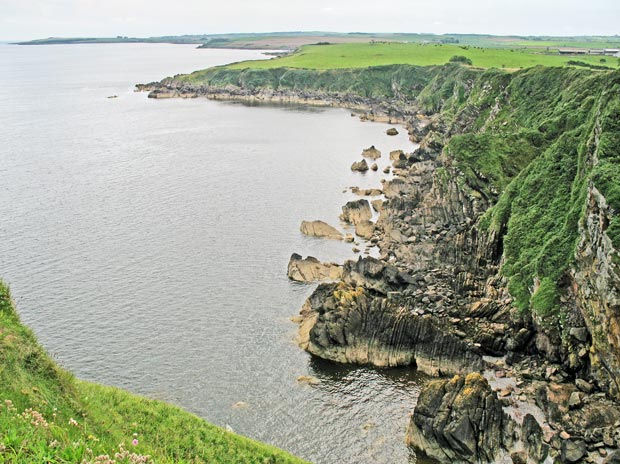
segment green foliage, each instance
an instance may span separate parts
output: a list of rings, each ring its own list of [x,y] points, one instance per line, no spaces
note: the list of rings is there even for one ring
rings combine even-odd
[[[553,313],[558,304],[558,289],[556,283],[550,278],[546,277],[542,279],[538,288],[532,296],[531,300],[532,310],[541,317],[547,316]]]
[[[113,459],[120,464],[155,462],[162,463],[297,463],[302,461],[277,449],[228,432],[176,407],[161,402],[135,396],[121,390],[75,380],[71,375],[57,366],[42,349],[31,332],[21,324],[15,312],[6,286],[0,281],[0,462],[25,463],[97,462],[106,463]]]
[[[458,63],[469,65],[473,64],[471,59],[465,56],[459,55],[453,55],[449,60],[449,62]]]

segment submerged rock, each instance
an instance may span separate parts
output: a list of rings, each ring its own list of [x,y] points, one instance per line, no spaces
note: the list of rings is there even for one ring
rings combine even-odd
[[[311,256],[303,259],[301,255],[294,253],[291,257],[288,266],[288,278],[295,281],[302,282],[308,282],[328,280],[339,280],[342,276],[342,266],[334,263],[323,263]]]
[[[362,155],[363,157],[375,160],[381,157],[381,152],[372,145],[372,146],[368,148],[363,150]]]
[[[476,463],[493,463],[512,450],[514,424],[504,412],[501,403],[483,376],[477,373],[472,373],[465,376],[458,375],[449,380],[439,380],[428,383],[421,391],[416,408],[410,420],[406,438],[408,444],[421,451],[428,456],[443,462]]]
[[[365,199],[361,199],[354,201],[350,201],[341,208],[343,212],[340,217],[342,220],[351,224],[357,224],[363,221],[369,221],[372,217],[372,212],[370,208],[370,203]]]
[[[302,221],[300,228],[300,230],[303,234],[316,237],[340,240],[344,239],[343,238],[343,234],[332,226],[324,222],[319,220],[313,221]]]

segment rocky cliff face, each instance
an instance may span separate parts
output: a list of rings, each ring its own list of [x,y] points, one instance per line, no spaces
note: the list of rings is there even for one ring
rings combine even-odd
[[[583,348],[588,348],[586,356],[589,358],[590,374],[600,387],[620,401],[620,255],[614,247],[606,232],[612,214],[606,200],[592,184],[588,193],[585,217],[580,226],[580,237],[576,255],[577,259],[572,275],[572,286],[578,305],[587,327],[582,333],[575,332],[585,343]]]

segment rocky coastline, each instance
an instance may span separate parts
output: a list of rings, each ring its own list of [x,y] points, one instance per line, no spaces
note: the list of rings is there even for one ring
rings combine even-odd
[[[467,92],[456,116],[439,107],[432,109],[420,98],[379,98],[301,89],[248,88],[243,86],[191,85],[175,78],[137,87],[152,98],[193,97],[345,107],[359,111],[362,118],[402,124],[419,147],[413,152],[390,155],[393,178],[380,186],[384,198],[372,200],[372,208],[379,212],[379,219],[369,227],[370,196],[360,191],[361,200],[344,205],[341,220],[360,226],[357,238],[379,246],[379,258],[361,257],[356,261],[348,261],[332,273],[316,260],[309,263],[316,270],[297,280],[332,280],[319,285],[300,310],[298,344],[313,355],[338,362],[390,366],[409,366],[441,378],[425,386],[410,419],[406,443],[439,462],[470,463],[620,463],[620,255],[607,231],[616,213],[592,180],[587,184],[582,218],[574,224],[578,241],[570,267],[555,284],[561,289],[552,314],[521,309],[506,273],[508,218],[502,218],[496,227],[488,226],[504,197],[496,181],[462,161],[451,149],[450,137],[474,131],[498,131],[510,124],[519,125],[519,109],[510,108],[507,78],[500,77],[497,89],[485,82],[463,82]],[[590,170],[598,164],[604,123],[601,98],[598,110],[590,110],[595,123],[583,130],[586,148],[580,158]],[[288,276],[298,268],[302,256],[293,254]],[[543,284],[536,276],[527,291],[534,295]],[[486,107],[474,99],[474,88],[484,95]],[[510,118],[498,119],[502,111],[511,111]]]

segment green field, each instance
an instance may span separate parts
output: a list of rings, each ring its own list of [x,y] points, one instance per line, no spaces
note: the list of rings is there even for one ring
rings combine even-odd
[[[100,464],[175,463],[302,463],[303,461],[273,447],[230,433],[172,405],[139,397],[118,389],[77,380],[70,374],[57,366],[38,344],[32,332],[20,323],[5,285],[0,280],[0,463],[96,463]]]
[[[257,69],[269,69],[281,67],[312,69],[342,69],[397,64],[407,64],[424,66],[446,64],[452,56],[464,56],[470,59],[474,67],[489,68],[521,69],[539,65],[550,66],[567,66],[570,60],[576,60],[593,65],[601,65],[618,68],[619,59],[614,57],[604,57],[605,62],[601,62],[601,56],[563,56],[522,49],[484,48],[454,45],[395,43],[353,43],[326,45],[311,45],[302,47],[296,52],[290,55],[270,60],[241,62],[228,66],[234,69],[252,68]]]

